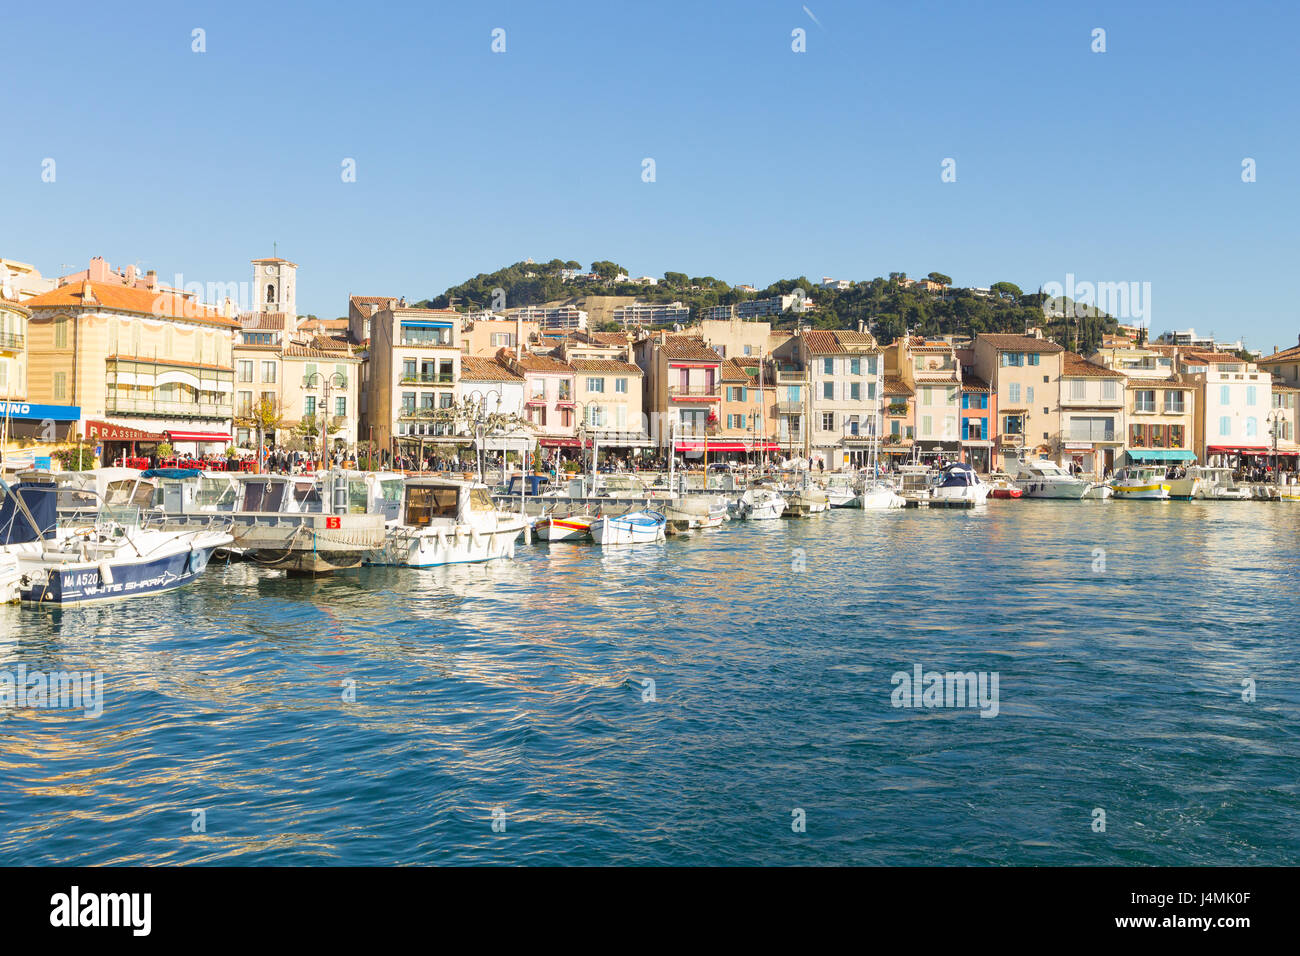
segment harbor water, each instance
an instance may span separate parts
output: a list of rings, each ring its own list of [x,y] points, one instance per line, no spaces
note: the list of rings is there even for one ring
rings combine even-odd
[[[314,581],[215,562],[195,585],[149,598],[67,609],[0,606],[0,671],[101,673],[102,714],[46,706],[0,707],[0,863],[9,864],[1232,864],[1295,864],[1300,852],[1300,642],[1296,641],[1299,507],[1251,502],[993,502],[971,511],[836,512],[801,520],[732,523],[682,539],[621,549],[521,543],[515,560],[428,570],[367,568]],[[901,706],[896,676],[917,669],[996,676],[996,710],[967,706]]]

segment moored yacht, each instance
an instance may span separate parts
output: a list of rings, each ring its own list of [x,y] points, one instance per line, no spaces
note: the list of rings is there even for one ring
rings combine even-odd
[[[1040,459],[1023,463],[1017,476],[1016,483],[1026,498],[1036,498],[1078,500],[1085,498],[1093,487],[1094,483],[1071,474],[1055,462],[1047,459]]]
[[[943,500],[959,499],[982,502],[987,498],[991,486],[982,481],[970,465],[958,462],[944,466],[931,490],[931,498]]]
[[[480,562],[514,555],[516,541],[525,528],[526,520],[523,516],[498,510],[486,485],[473,481],[434,477],[418,477],[406,480],[398,517],[385,536],[383,546],[372,551],[366,557],[367,564],[426,568],[450,564]]]

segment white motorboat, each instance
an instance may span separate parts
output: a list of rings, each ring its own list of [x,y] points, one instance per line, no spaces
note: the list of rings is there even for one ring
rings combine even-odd
[[[651,510],[639,510],[616,516],[603,516],[593,521],[590,531],[593,541],[600,546],[624,545],[662,541],[666,536],[666,518],[663,513]]]
[[[665,504],[666,530],[668,534],[681,534],[691,531],[719,527],[727,518],[727,506],[724,499],[710,495],[689,495],[670,500]]]
[[[900,484],[898,490],[905,499],[913,499],[926,500],[931,496],[934,479],[934,472],[929,466],[919,465],[903,465],[898,468]]]
[[[1026,498],[1081,500],[1088,496],[1095,483],[1071,474],[1055,462],[1047,459],[1040,459],[1023,463],[1017,476],[1016,483]]]
[[[743,520],[767,520],[780,518],[786,509],[786,499],[779,493],[770,487],[753,487],[745,491],[738,501],[736,508],[736,516]]]
[[[514,556],[516,540],[524,530],[527,520],[521,515],[497,510],[487,486],[479,482],[446,478],[419,477],[406,480],[399,518],[388,530],[382,547],[369,553],[366,564],[427,568],[451,564],[473,563]]]
[[[961,499],[982,502],[986,499],[991,487],[981,480],[973,468],[965,463],[953,463],[944,467],[938,476],[931,491],[931,499],[948,500]]]
[[[837,475],[829,475],[823,482],[823,488],[827,496],[830,508],[856,507],[858,502],[859,494],[855,487],[854,475]]]
[[[857,499],[858,506],[866,510],[883,510],[906,507],[906,499],[899,495],[892,485],[882,480],[866,481]]]
[[[1104,482],[1095,482],[1084,496],[1084,500],[1104,500],[1112,497],[1114,493],[1113,488],[1108,484]]]
[[[1130,466],[1119,470],[1111,481],[1115,498],[1129,500],[1168,500],[1170,496],[1168,484],[1165,480],[1165,469],[1161,467],[1139,466]]]
[[[20,590],[18,586],[22,573],[15,555],[7,550],[0,549],[0,604],[14,603],[19,601],[20,595]]]
[[[1196,466],[1187,470],[1188,474],[1196,479],[1196,484],[1193,494],[1195,498],[1209,500],[1250,500],[1252,496],[1248,488],[1237,483],[1230,468],[1202,466]]]
[[[125,598],[168,591],[188,583],[204,571],[214,550],[231,544],[230,534],[204,528],[170,530],[141,527],[137,510],[121,508],[100,513],[91,524],[73,528],[59,528],[56,485],[48,475],[26,480],[14,487],[2,485],[4,500],[0,507],[0,549],[7,555],[0,569],[0,596],[10,600],[13,588],[23,602],[50,605],[65,605]],[[17,580],[10,580],[16,563]]]

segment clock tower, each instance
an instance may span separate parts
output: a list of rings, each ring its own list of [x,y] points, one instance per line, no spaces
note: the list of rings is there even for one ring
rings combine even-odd
[[[278,257],[253,259],[255,312],[285,313],[296,321],[296,264]]]

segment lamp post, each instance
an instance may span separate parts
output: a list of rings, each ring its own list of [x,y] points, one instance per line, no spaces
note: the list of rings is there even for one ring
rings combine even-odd
[[[479,480],[483,482],[485,474],[485,450],[484,445],[487,432],[487,424],[486,401],[488,395],[496,395],[496,406],[499,410],[501,402],[501,393],[495,389],[488,389],[486,393],[476,389],[469,393],[469,398],[472,404],[477,396],[477,402],[475,406],[475,438],[477,449],[477,457]],[[502,465],[503,483],[505,479],[505,452],[503,444],[502,455]]]
[[[323,376],[318,372],[308,374],[304,380],[304,384],[309,391],[317,387],[316,382],[319,380],[323,398],[323,407],[320,413],[321,421],[320,429],[321,439],[320,457],[322,471],[327,467],[327,452],[329,403],[332,387],[347,389],[347,377],[342,373],[336,371],[327,376]]]
[[[1266,415],[1266,420],[1269,424],[1272,443],[1272,462],[1274,485],[1280,485],[1278,467],[1277,453],[1280,424],[1287,419],[1281,407],[1275,407]]]

